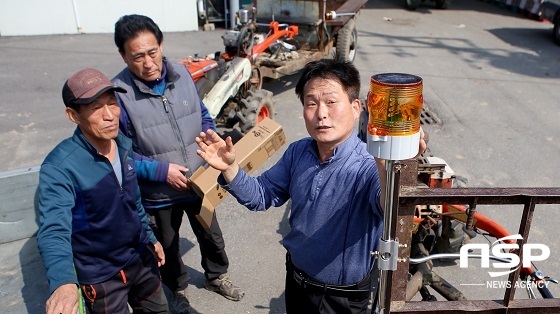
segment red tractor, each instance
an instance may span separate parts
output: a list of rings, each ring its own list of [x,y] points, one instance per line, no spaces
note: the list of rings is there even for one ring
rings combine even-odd
[[[295,74],[304,67],[306,63],[323,58],[337,58],[351,62],[355,58],[357,43],[356,14],[367,0],[332,1],[308,0],[286,1],[260,0],[254,2],[254,6],[249,10],[240,10],[237,15],[237,29],[225,33],[222,37],[225,48],[223,53],[216,53],[204,58],[190,57],[181,61],[187,68],[195,80],[202,98],[217,126],[235,130],[243,135],[265,117],[274,118],[275,111],[272,92],[262,89],[263,77],[277,79],[283,76]]]

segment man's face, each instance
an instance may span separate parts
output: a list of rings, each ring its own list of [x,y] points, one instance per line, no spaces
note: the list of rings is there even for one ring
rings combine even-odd
[[[347,94],[342,85],[335,80],[319,78],[314,78],[308,82],[304,89],[303,106],[303,112],[306,128],[311,137],[316,140],[320,148],[333,149],[351,136],[357,119],[360,113],[360,102],[356,99],[350,102]]]
[[[69,107],[66,110],[69,119],[77,124],[86,138],[95,146],[98,143],[106,142],[117,137],[119,130],[119,123],[120,109],[113,91],[108,91],[103,94],[93,103],[86,105],[81,105],[78,111]]]
[[[150,32],[143,32],[125,42],[124,47],[124,53],[121,52],[121,56],[128,67],[128,69],[138,77],[145,81],[153,81],[161,77],[162,71],[162,47],[157,42],[157,40],[154,34]]]

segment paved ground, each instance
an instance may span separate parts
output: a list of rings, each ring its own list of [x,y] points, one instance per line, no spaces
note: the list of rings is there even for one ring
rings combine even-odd
[[[558,106],[560,75],[559,48],[551,42],[551,24],[533,21],[489,3],[472,0],[454,0],[449,10],[439,11],[429,1],[414,12],[405,10],[399,0],[373,0],[361,12],[358,22],[359,51],[355,62],[362,75],[362,96],[366,97],[370,75],[386,72],[401,72],[419,75],[424,79],[425,104],[440,122],[426,128],[431,134],[430,145],[431,154],[445,159],[457,174],[468,181],[468,186],[487,187],[560,187],[560,169],[557,165],[560,152],[560,113]],[[65,117],[60,91],[65,79],[83,67],[96,67],[112,77],[124,66],[109,35],[86,34],[67,36],[0,37],[0,142],[2,146],[0,157],[0,171],[37,166],[54,145],[72,133],[73,126]],[[286,232],[290,203],[263,213],[250,213],[229,197],[217,208],[231,264],[231,277],[247,291],[246,297],[241,302],[233,302],[204,290],[198,245],[186,223],[182,229],[181,250],[192,277],[191,302],[200,313],[283,313],[284,250],[279,242]],[[42,313],[47,295],[45,274],[37,254],[35,238],[1,245],[0,250],[0,307],[4,313]],[[278,122],[284,126],[288,142],[306,136],[299,103],[292,91],[298,75],[265,84],[275,95]],[[173,61],[198,52],[202,55],[222,49],[221,29],[213,32],[165,33],[164,52]],[[544,207],[535,214],[530,241],[549,244],[551,257],[539,265],[549,275],[558,278],[560,243],[552,240],[558,238],[558,205]],[[487,272],[474,267],[458,272],[457,265],[438,266],[438,272],[456,285],[479,283],[489,280]],[[482,211],[497,219],[515,233],[519,208],[493,208]],[[474,299],[500,299],[502,290],[461,286]],[[283,149],[256,172],[261,172],[277,160]]]

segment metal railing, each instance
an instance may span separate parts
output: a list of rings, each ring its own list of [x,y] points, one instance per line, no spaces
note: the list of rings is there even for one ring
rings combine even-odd
[[[520,248],[516,253],[522,261],[523,243],[528,237],[534,212],[537,204],[560,204],[560,188],[454,188],[450,189],[440,188],[425,188],[417,186],[417,167],[416,162],[405,161],[401,167],[400,186],[398,201],[397,227],[392,236],[399,240],[399,260],[397,269],[390,273],[391,283],[385,300],[379,300],[387,305],[390,301],[390,313],[468,313],[472,312],[481,313],[543,313],[560,313],[560,299],[538,299],[514,300],[515,288],[514,282],[518,280],[521,268],[510,273],[504,295],[502,300],[437,301],[433,302],[417,301],[405,301],[406,290],[408,279],[410,250],[411,246],[413,219],[416,205],[461,204],[468,204],[471,217],[476,210],[476,205],[523,205],[523,211],[518,233],[524,238],[518,242]]]

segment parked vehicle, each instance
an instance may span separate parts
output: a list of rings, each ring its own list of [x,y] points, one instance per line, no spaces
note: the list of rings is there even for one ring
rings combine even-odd
[[[540,4],[539,13],[541,18],[545,19],[554,24],[553,31],[553,39],[556,44],[560,46],[560,0],[546,0]]]

